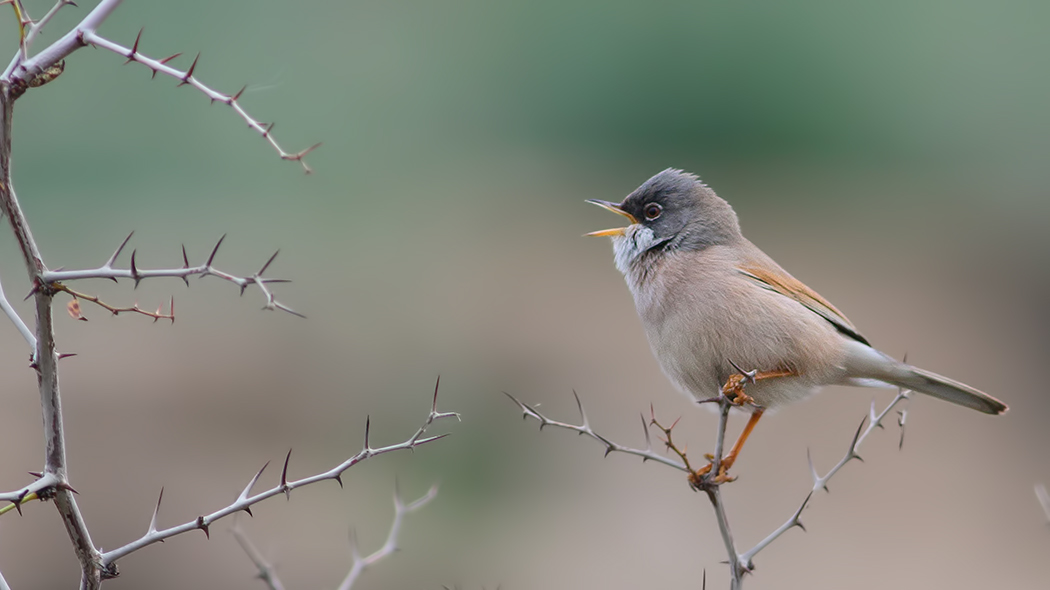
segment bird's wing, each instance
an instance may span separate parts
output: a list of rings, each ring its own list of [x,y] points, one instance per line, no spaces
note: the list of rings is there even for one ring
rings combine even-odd
[[[743,276],[764,288],[790,298],[796,301],[834,325],[842,333],[866,345],[870,345],[866,338],[861,335],[850,321],[836,308],[824,298],[801,282],[786,273],[774,273],[767,269],[756,265],[739,266],[737,269]]]

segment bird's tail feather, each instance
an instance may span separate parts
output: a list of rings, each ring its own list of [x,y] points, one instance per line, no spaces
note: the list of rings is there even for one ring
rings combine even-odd
[[[859,342],[852,342],[847,351],[845,366],[847,373],[853,376],[846,382],[851,384],[866,385],[865,381],[872,380],[915,391],[988,414],[1001,414],[1008,410],[1008,406],[995,398],[967,385],[928,371],[897,361],[875,349]]]
[[[907,365],[901,365],[905,371],[897,372],[891,377],[885,376],[880,377],[881,380],[897,386],[915,391],[988,414],[1001,414],[1008,410],[1008,406],[999,400],[983,392],[964,384],[947,378],[928,371]]]

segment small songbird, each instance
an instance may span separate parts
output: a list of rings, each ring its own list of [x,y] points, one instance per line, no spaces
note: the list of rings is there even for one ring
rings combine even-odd
[[[721,465],[727,470],[765,409],[802,399],[824,385],[889,386],[905,388],[990,414],[1001,414],[1008,409],[1004,403],[970,386],[898,361],[873,348],[868,341],[836,307],[792,276],[742,235],[736,214],[729,204],[692,174],[670,168],[649,179],[619,204],[600,200],[587,201],[628,218],[630,226],[588,233],[612,238],[616,266],[624,275],[654,354],[665,373],[680,390],[700,401],[746,384],[746,408],[752,413],[746,428]]]

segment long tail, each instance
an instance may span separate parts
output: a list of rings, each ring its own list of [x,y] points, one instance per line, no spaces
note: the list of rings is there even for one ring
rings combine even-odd
[[[1001,414],[1008,410],[1008,406],[999,400],[985,393],[967,385],[928,371],[902,363],[860,342],[850,342],[846,362],[848,372],[855,376],[874,379],[881,382],[915,391],[988,414]]]
[[[916,367],[905,365],[900,366],[909,373],[904,375],[897,374],[893,378],[881,377],[887,383],[922,393],[962,406],[974,409],[987,414],[1002,414],[1008,410],[1008,406],[999,400],[983,392],[964,384]]]

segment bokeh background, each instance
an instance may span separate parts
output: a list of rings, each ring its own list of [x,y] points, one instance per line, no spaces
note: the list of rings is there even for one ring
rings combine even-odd
[[[503,390],[566,420],[576,419],[571,390],[579,391],[595,428],[623,443],[642,444],[639,413],[682,419],[676,434],[697,454],[711,449],[715,419],[674,391],[652,358],[606,240],[581,238],[616,221],[583,199],[618,199],[668,165],[694,171],[736,207],[747,235],[797,276],[838,304],[880,349],[989,391],[1013,407],[996,419],[923,398],[912,401],[902,452],[895,426],[870,438],[862,463],[849,464],[803,515],[809,532],[792,531],[760,555],[748,588],[1038,588],[1050,581],[1050,530],[1032,492],[1036,482],[1050,483],[1050,397],[1045,376],[1050,278],[1050,83],[1048,75],[1050,4],[1036,1],[700,2],[393,0],[127,2],[104,26],[102,33],[128,45],[144,25],[142,49],[158,58],[182,51],[181,68],[200,50],[199,78],[227,92],[249,83],[243,102],[292,151],[322,140],[309,177],[280,159],[227,109],[104,51],[81,50],[69,58],[62,78],[21,98],[16,109],[14,172],[19,194],[50,267],[100,265],[130,230],[141,267],[178,265],[180,243],[199,262],[225,232],[219,266],[250,275],[279,247],[270,275],[293,279],[277,295],[310,318],[258,311],[261,295],[214,280],[78,285],[115,303],[154,307],[174,293],[179,320],[173,326],[84,306],[89,323],[70,320],[56,301],[60,349],[80,355],[61,364],[71,477],[96,544],[116,548],[145,532],[160,487],[165,489],[159,523],[169,526],[227,505],[265,461],[279,462],[291,446],[293,478],[326,469],[359,449],[367,414],[378,445],[402,441],[423,421],[436,376],[442,379],[441,409],[461,411],[464,421],[438,427],[453,436],[415,452],[377,458],[345,474],[346,489],[323,484],[259,506],[243,524],[291,588],[333,588],[349,568],[348,529],[355,526],[365,552],[381,544],[391,517],[395,478],[408,498],[439,482],[439,498],[405,522],[400,553],[365,574],[359,588],[700,588],[704,569],[712,588],[726,586],[723,550],[709,506],[676,472],[624,456],[605,457],[596,443],[522,422]],[[785,520],[809,490],[807,448],[822,471],[839,459],[873,398],[884,405],[893,392],[836,388],[766,419],[751,440],[725,493],[737,542],[746,549]],[[112,588],[262,588],[224,521],[204,535],[185,535],[127,557]],[[42,462],[39,403],[24,343],[6,321],[0,331],[0,489],[17,489]],[[0,518],[0,570],[15,589],[73,587],[79,570],[54,509],[38,503]],[[15,241],[3,231],[0,276],[13,301],[28,292]],[[93,3],[62,12],[43,42],[72,25]],[[6,52],[16,47],[14,18],[1,11]],[[28,1],[32,14],[41,15],[51,2]],[[276,468],[259,485],[276,483]]]

